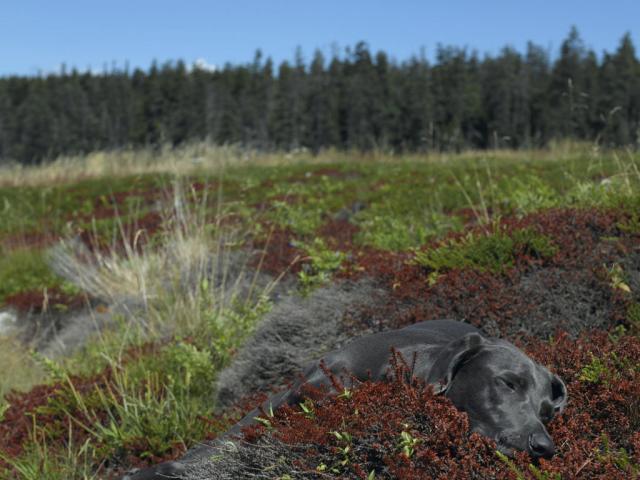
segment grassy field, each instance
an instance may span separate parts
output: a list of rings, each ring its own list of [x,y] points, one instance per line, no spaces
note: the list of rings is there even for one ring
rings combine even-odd
[[[566,144],[544,151],[522,152],[496,151],[433,156],[341,153],[269,155],[198,145],[182,149],[92,155],[31,169],[7,167],[0,171],[0,311],[8,318],[0,336],[0,478],[47,479],[118,478],[125,470],[177,457],[196,442],[213,438],[261,398],[257,389],[231,407],[216,404],[216,380],[269,312],[276,310],[283,295],[297,297],[300,305],[323,289],[369,280],[383,293],[375,307],[364,305],[345,314],[338,328],[350,336],[445,317],[467,321],[513,341],[564,378],[572,398],[566,412],[549,426],[559,450],[555,458],[532,467],[524,454],[512,460],[499,457],[489,441],[469,433],[465,417],[446,401],[412,386],[366,384],[349,395],[316,402],[312,415],[286,408],[270,420],[270,427],[253,431],[255,445],[269,445],[273,458],[246,451],[237,468],[272,468],[273,478],[520,478],[632,478],[640,473],[640,186],[640,154],[623,151],[602,152],[587,146]],[[362,419],[376,417],[379,397],[388,407],[385,425]],[[300,447],[315,442],[319,449]]]

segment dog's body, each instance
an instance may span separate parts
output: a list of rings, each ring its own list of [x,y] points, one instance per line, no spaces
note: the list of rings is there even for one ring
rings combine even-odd
[[[509,455],[514,449],[527,451],[533,457],[550,457],[554,454],[555,446],[544,426],[555,414],[563,409],[567,398],[566,388],[563,382],[510,343],[503,340],[484,337],[479,330],[465,323],[447,320],[438,320],[419,323],[405,328],[361,337],[339,350],[329,353],[308,368],[301,379],[291,389],[272,397],[233,426],[222,438],[228,438],[240,434],[242,428],[255,422],[264,410],[276,409],[283,404],[294,405],[301,401],[301,390],[305,385],[332,390],[332,383],[325,372],[329,371],[349,389],[354,381],[384,381],[389,374],[393,349],[411,364],[414,377],[433,385],[435,392],[445,394],[458,409],[467,412],[472,429],[496,441],[500,450]],[[181,461],[165,463],[139,472],[124,479],[137,480],[156,480],[180,477],[187,464],[209,456],[213,447],[202,445],[188,451]]]

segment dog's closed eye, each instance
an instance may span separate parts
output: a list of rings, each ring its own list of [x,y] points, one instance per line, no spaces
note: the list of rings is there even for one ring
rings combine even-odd
[[[496,383],[510,390],[515,392],[518,388],[518,384],[511,379],[510,379],[506,377],[496,377]]]
[[[514,392],[525,392],[527,389],[529,384],[526,378],[521,375],[514,373],[503,373],[496,377],[496,383],[501,386],[505,388]]]

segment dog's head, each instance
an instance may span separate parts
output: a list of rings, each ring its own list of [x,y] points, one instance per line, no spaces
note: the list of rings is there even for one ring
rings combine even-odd
[[[471,333],[448,344],[437,357],[427,381],[433,385],[436,392],[445,394],[457,407],[468,414],[472,429],[495,440],[501,452],[511,456],[514,449],[527,451],[531,456],[549,458],[555,454],[555,446],[545,427],[555,415],[563,410],[567,400],[567,390],[562,380],[544,367],[536,363],[513,345],[503,340],[488,339],[476,333]]]

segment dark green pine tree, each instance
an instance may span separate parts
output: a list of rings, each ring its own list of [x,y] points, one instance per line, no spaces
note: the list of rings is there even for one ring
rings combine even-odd
[[[318,50],[314,54],[310,67],[307,83],[307,92],[304,110],[305,127],[304,144],[314,152],[317,152],[324,148],[337,145],[339,141],[338,108],[339,97],[336,88],[336,84],[325,69],[325,61],[323,53]]]
[[[263,65],[261,51],[257,50],[252,63],[247,68],[241,69],[244,85],[242,89],[244,93],[238,100],[243,130],[243,136],[242,143],[258,148],[267,148],[269,144],[269,136],[267,120],[272,107],[273,73],[272,61],[268,59]]]
[[[288,62],[284,61],[279,65],[278,77],[274,94],[274,103],[268,123],[269,135],[276,147],[287,149],[294,147],[294,115],[292,94],[293,82],[293,70]]]
[[[481,132],[479,126],[481,111],[481,93],[480,89],[478,60],[475,54],[468,55],[466,49],[438,46],[436,57],[437,63],[433,68],[432,79],[432,93],[434,98],[435,136],[436,147],[443,150],[459,150],[481,141]]]
[[[336,110],[332,128],[335,129],[338,136],[338,141],[334,146],[342,149],[347,148],[349,139],[347,98],[348,94],[347,83],[347,70],[346,61],[342,61],[338,56],[337,52],[334,52],[328,70],[330,90],[332,95],[336,102]]]
[[[11,101],[6,82],[0,82],[0,165],[4,161],[8,161],[11,157],[11,150],[12,140],[11,135],[12,127],[10,117],[11,119]]]
[[[268,120],[274,104],[274,91],[275,83],[272,59],[269,57],[256,72],[257,80],[254,86],[254,99],[256,106],[255,112],[256,118],[256,135],[255,144],[257,148],[267,149],[271,147],[271,142],[269,135]]]
[[[186,79],[186,84],[182,94],[181,101],[185,106],[187,118],[186,121],[189,127],[188,141],[198,141],[205,140],[208,134],[207,129],[207,96],[206,92],[212,73],[195,65],[193,65],[191,70]]]
[[[390,116],[391,124],[388,128],[391,133],[391,143],[394,148],[401,151],[430,150],[436,145],[434,109],[434,102],[431,89],[431,70],[423,53],[420,57],[414,57],[393,71],[393,80],[390,87],[392,91],[391,96],[393,100],[390,104],[392,109]]]
[[[541,147],[545,145],[549,137],[550,133],[549,121],[550,117],[550,107],[547,97],[550,87],[550,64],[549,57],[546,51],[541,47],[529,42],[527,48],[525,59],[525,72],[528,89],[529,106],[528,108],[529,114],[528,123],[527,144],[531,147]]]
[[[638,145],[640,133],[640,65],[636,57],[635,50],[630,34],[626,33],[623,37],[617,50],[613,55],[606,54],[602,66],[601,85],[601,113],[604,120],[603,141],[608,145],[624,145],[633,144]]]
[[[292,111],[293,119],[293,136],[291,144],[294,148],[298,148],[304,146],[302,142],[305,135],[305,122],[304,113],[305,99],[307,95],[306,88],[307,73],[302,48],[297,46],[294,57],[295,59],[293,71],[293,76],[291,84],[292,89],[291,94]]]
[[[300,49],[297,49],[295,65],[291,66],[287,61],[282,62],[279,68],[278,76],[273,96],[273,107],[270,111],[269,126],[269,135],[276,147],[290,150],[303,146],[302,142],[305,136],[304,126],[305,88],[305,69]]]
[[[242,138],[242,127],[240,111],[240,106],[238,100],[238,90],[241,86],[242,72],[239,73],[237,68],[227,63],[224,69],[216,80],[212,102],[216,118],[213,137],[216,143],[221,144],[235,144],[240,142]]]
[[[596,55],[593,50],[589,50],[584,59],[582,67],[583,82],[579,102],[580,125],[582,125],[582,129],[578,134],[579,138],[590,141],[598,141],[598,136],[602,129],[602,118],[599,111],[599,98],[601,94],[600,83],[600,69]]]
[[[141,143],[144,145],[162,145],[167,139],[167,134],[164,122],[164,114],[168,100],[164,96],[166,89],[162,89],[163,77],[164,74],[154,60],[148,75],[145,77],[139,93],[142,97],[142,113],[145,127],[144,136]]]
[[[54,142],[54,129],[55,115],[49,105],[45,79],[37,78],[30,83],[28,95],[19,107],[15,113],[17,119],[16,140],[16,145],[13,151],[15,157],[27,164],[37,164],[40,160],[53,157],[52,146]]]
[[[504,48],[498,57],[485,59],[482,66],[483,75],[480,83],[483,90],[483,105],[482,109],[483,119],[481,123],[483,129],[482,136],[487,142],[485,146],[489,146],[493,148],[508,147],[517,148],[521,146],[530,144],[529,132],[530,108],[530,99],[529,80],[523,59],[519,53],[511,48]]]
[[[562,43],[559,57],[553,66],[548,94],[549,108],[551,113],[550,126],[556,137],[561,138],[585,138],[589,130],[587,108],[585,101],[586,87],[584,68],[587,57],[587,52],[578,31],[574,25],[566,39]]]
[[[376,146],[386,150],[392,147],[392,125],[398,120],[398,110],[395,104],[397,100],[392,84],[394,79],[393,72],[393,66],[385,52],[380,51],[375,54],[374,68],[370,73],[372,85],[371,127],[373,138]]]
[[[376,73],[367,44],[363,42],[359,42],[353,51],[348,51],[348,60],[345,66],[347,75],[345,87],[347,134],[347,148],[360,149],[370,149],[376,146],[376,140],[374,136],[372,118],[374,114],[374,106],[377,101],[376,94]]]

